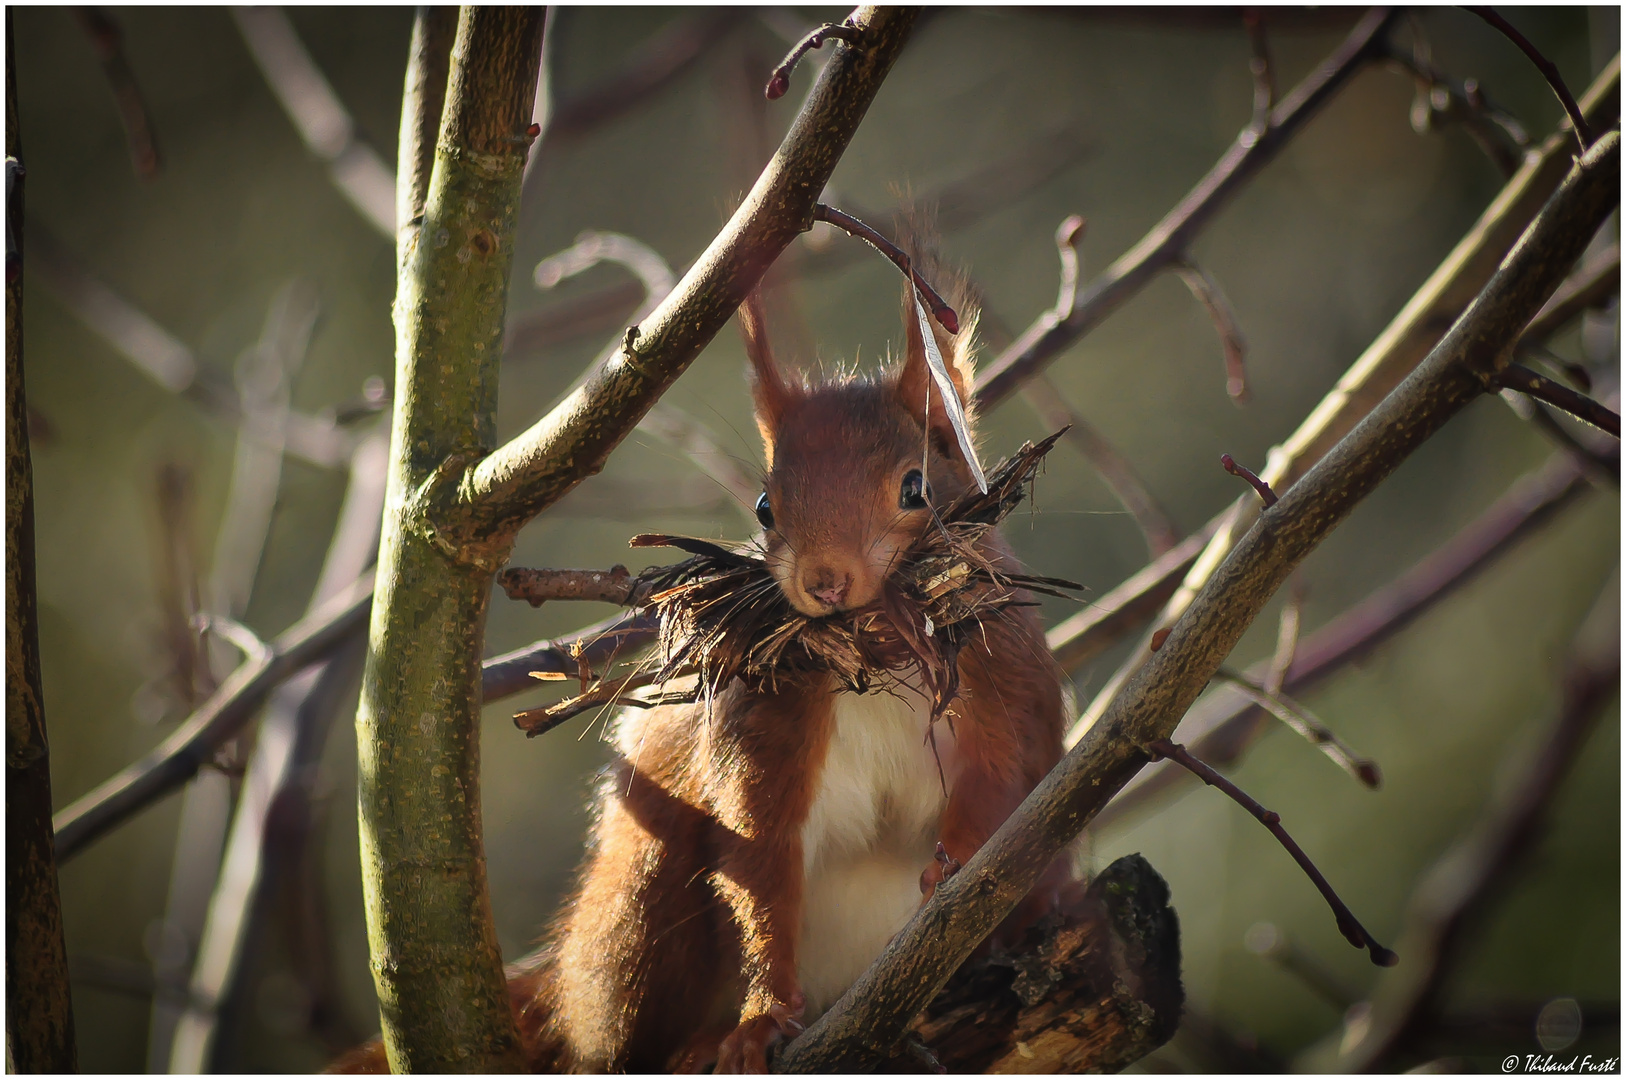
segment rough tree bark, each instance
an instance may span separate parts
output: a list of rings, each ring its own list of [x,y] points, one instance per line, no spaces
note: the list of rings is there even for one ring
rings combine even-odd
[[[6,68],[6,602],[6,1071],[58,1073],[76,1071],[76,1047],[56,863],[51,828],[51,785],[39,658],[32,478],[22,357],[22,272],[21,258],[22,180],[11,12],[7,12]]]
[[[425,521],[418,492],[449,462],[464,461],[494,447],[498,372],[512,245],[542,33],[544,9],[465,8],[459,17],[434,163],[421,215],[402,223],[398,250],[397,365],[390,471],[366,669],[357,719],[362,866],[371,960],[389,1061],[396,1071],[515,1071],[521,1063],[485,881],[479,794],[479,655],[489,594],[490,568],[447,557]],[[415,59],[408,77],[407,109],[434,109],[418,57],[435,51],[434,17],[424,17],[414,35]],[[418,174],[416,141],[403,140],[400,174],[409,183]]]
[[[976,958],[963,965],[915,1024],[912,1033],[950,1073],[1115,1073],[1167,1042],[1179,1026],[1184,1002],[1178,922],[1166,883],[1140,854],[1121,857],[1094,878],[1080,900],[1034,926],[1012,953]]]
[[[714,243],[656,311],[626,335],[622,349],[535,427],[502,449],[495,448],[495,393],[513,231],[543,26],[541,11],[464,8],[451,54],[439,139],[422,214],[403,222],[398,251],[397,370],[391,472],[358,729],[362,863],[371,957],[389,1060],[396,1070],[512,1069],[519,1062],[485,884],[478,788],[479,655],[491,579],[524,523],[592,473],[716,333],[786,245],[811,224],[813,205],[918,17],[918,10],[859,8],[850,19],[863,33],[862,48],[837,48],[774,159]],[[400,178],[413,184],[434,81],[429,13],[420,19],[407,81]]]

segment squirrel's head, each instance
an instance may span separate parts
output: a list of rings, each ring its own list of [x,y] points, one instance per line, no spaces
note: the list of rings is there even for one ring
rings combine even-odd
[[[930,525],[934,513],[974,484],[929,366],[908,285],[903,313],[907,339],[904,358],[873,376],[846,375],[819,382],[788,376],[774,361],[765,331],[760,300],[754,293],[739,310],[751,368],[756,417],[764,443],[765,479],[756,514],[765,532],[766,563],[787,599],[800,613],[815,617],[863,608],[877,600],[898,558]],[[961,331],[951,335],[934,321],[928,321],[967,417],[971,421],[972,357],[976,312],[958,295]]]

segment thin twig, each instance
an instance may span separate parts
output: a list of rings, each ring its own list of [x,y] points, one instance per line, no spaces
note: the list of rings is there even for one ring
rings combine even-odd
[[[1239,688],[1242,694],[1264,709],[1309,742],[1318,747],[1336,764],[1369,789],[1381,787],[1381,772],[1376,763],[1355,753],[1322,721],[1303,705],[1279,691],[1269,690],[1246,675],[1222,667],[1215,676]]]
[[[152,179],[160,170],[162,164],[152,123],[142,94],[124,52],[120,27],[99,7],[79,6],[71,9],[76,19],[93,44],[118,108],[135,173],[143,179]]]
[[[1266,482],[1246,467],[1239,464],[1228,454],[1222,454],[1221,463],[1225,471],[1246,481],[1258,493],[1266,509],[1278,503],[1278,496]]]
[[[784,59],[774,70],[764,90],[766,100],[775,100],[781,97],[788,91],[791,74],[799,61],[808,51],[821,48],[829,40],[839,40],[856,49],[863,36],[857,27],[844,23],[840,24],[828,23],[815,29],[794,45]]]
[[[1519,478],[1490,506],[1454,536],[1401,575],[1306,637],[1299,645],[1281,687],[1302,695],[1372,652],[1457,592],[1591,489],[1579,464],[1559,453],[1540,468]],[[1259,706],[1233,691],[1218,691],[1195,703],[1176,734],[1206,761],[1225,764],[1235,763],[1264,730]],[[1146,807],[1161,794],[1172,790],[1185,773],[1161,764],[1143,771],[1095,818],[1098,830]],[[1265,680],[1270,672],[1262,663],[1247,670],[1250,677]]]
[[[1539,748],[1518,751],[1514,763],[1523,765],[1514,783],[1503,787],[1485,808],[1472,829],[1425,873],[1410,901],[1402,945],[1415,962],[1380,985],[1366,1035],[1341,1052],[1335,1070],[1357,1072],[1372,1070],[1423,1032],[1436,1013],[1442,992],[1462,952],[1468,929],[1518,871],[1543,832],[1556,796],[1607,705],[1619,699],[1621,659],[1618,570],[1575,635],[1561,682],[1562,703]]]
[[[1292,140],[1305,123],[1369,61],[1383,52],[1385,36],[1395,16],[1385,9],[1372,9],[1360,21],[1343,43],[1272,110],[1270,127],[1262,134],[1247,128],[1215,166],[1145,237],[1088,286],[1069,320],[1052,325],[1041,317],[977,376],[977,403],[984,409],[1008,397],[1028,374],[1047,365],[1141,290],[1163,270],[1178,261],[1221,207]]]
[[[1590,147],[1593,141],[1591,130],[1581,110],[1555,65],[1548,59],[1521,33],[1490,7],[1468,5],[1467,9],[1495,28],[1519,47],[1541,72],[1563,107],[1583,153]]]
[[[1576,392],[1521,365],[1514,363],[1506,366],[1499,375],[1498,382],[1505,388],[1517,391],[1554,406],[1616,437],[1620,437],[1620,415],[1593,399]]]
[[[57,858],[66,860],[133,813],[187,782],[230,736],[252,719],[266,694],[287,677],[320,658],[347,637],[364,629],[373,596],[371,574],[347,587],[320,610],[303,619],[270,643],[270,655],[241,664],[197,710],[153,751],[53,816]]]
[[[1583,470],[1594,483],[1604,487],[1620,488],[1620,463],[1618,455],[1590,446],[1557,421],[1546,406],[1512,390],[1504,389],[1498,394],[1519,418],[1528,422],[1550,443],[1566,452]]]
[[[1176,762],[1199,777],[1204,783],[1218,788],[1249,812],[1271,832],[1310,878],[1334,912],[1340,931],[1353,946],[1367,950],[1374,964],[1384,967],[1391,967],[1398,963],[1398,956],[1378,942],[1355,917],[1314,864],[1281,825],[1279,815],[1265,808],[1234,784],[1188,752],[1185,747],[1166,739],[1158,739],[1147,743],[1147,749],[1158,757],[1165,757]]]
[[[1055,238],[1060,264],[1057,301],[1052,313],[1057,322],[1063,322],[1070,318],[1076,305],[1077,291],[1081,268],[1078,250],[1087,230],[1087,220],[1080,215],[1075,214],[1067,217],[1057,227]]]
[[[1093,146],[1090,130],[1078,120],[1042,131],[1009,156],[979,164],[974,171],[935,190],[914,194],[915,205],[936,206],[935,225],[945,235],[974,225],[993,213],[1007,208],[1080,161]],[[862,250],[849,245],[803,243],[799,248],[810,255],[806,265],[807,273],[830,273],[845,268],[864,256]],[[849,203],[851,215],[867,221],[885,218],[886,212]],[[804,235],[810,240],[819,235],[817,230]]]
[[[1452,325],[1505,263],[1505,257],[1571,168],[1569,141],[1565,134],[1554,134],[1545,140],[1435,271],[1288,439],[1270,452],[1264,477],[1273,487],[1286,491],[1352,430],[1440,344],[1442,328]],[[1228,517],[1180,589],[1173,594],[1159,621],[1169,626],[1191,602],[1234,545],[1258,519],[1260,505],[1242,497],[1227,511]],[[1084,710],[1068,735],[1069,744],[1096,722],[1145,659],[1147,652],[1135,649]],[[1618,103],[1620,64],[1617,55],[1594,82],[1585,99],[1589,114],[1613,116]]]
[[[1249,68],[1254,84],[1253,115],[1251,125],[1255,131],[1262,133],[1270,125],[1270,113],[1276,102],[1276,90],[1272,63],[1265,29],[1263,12],[1256,8],[1244,9],[1244,23],[1249,36],[1250,54]]]
[[[1245,367],[1246,342],[1234,311],[1216,279],[1188,255],[1182,255],[1172,268],[1210,315],[1221,342],[1227,375],[1226,394],[1238,405],[1246,403],[1250,396]]]
[[[1511,177],[1519,168],[1521,151],[1529,145],[1530,135],[1514,117],[1489,103],[1476,80],[1466,78],[1459,87],[1433,66],[1420,25],[1414,16],[1412,20],[1414,39],[1412,56],[1392,46],[1386,53],[1386,60],[1413,78],[1416,89],[1411,115],[1412,126],[1420,135],[1432,129],[1436,118],[1460,121],[1470,136],[1492,161],[1505,178]]]
[[[642,592],[640,580],[630,574],[625,565],[616,565],[608,571],[513,568],[506,569],[498,575],[498,582],[510,599],[527,601],[535,608],[548,600],[578,600],[603,602],[623,606],[636,606]]]
[[[299,863],[307,839],[314,769],[326,744],[331,722],[359,678],[366,648],[359,638],[341,645],[331,658],[283,684],[270,695],[225,843],[224,855],[197,946],[187,1003],[176,1028],[167,1066],[175,1074],[217,1071],[216,1042],[221,1025],[220,1008],[238,998],[235,991],[245,973],[245,951],[253,937],[253,924],[266,918],[266,900],[291,865]],[[386,424],[359,444],[352,458],[346,494],[307,610],[312,613],[369,567],[377,550],[388,458],[388,437]]]
[[[71,314],[160,387],[188,400],[222,421],[236,426],[244,420],[237,389],[213,368],[198,362],[193,351],[162,326],[94,276],[37,221],[28,222],[31,271],[67,307]],[[282,434],[286,451],[318,467],[331,468],[347,460],[354,441],[329,418],[321,418],[289,409]]]
[[[1585,261],[1564,283],[1528,326],[1520,340],[1521,347],[1531,343],[1544,341],[1584,310],[1601,305],[1619,291],[1620,271],[1620,244],[1615,243]]]
[[[864,240],[894,263],[903,275],[914,283],[938,322],[951,334],[958,333],[959,327],[957,314],[914,267],[908,255],[889,239],[862,221],[835,208],[817,202],[813,209],[812,220],[826,222],[857,238]]]

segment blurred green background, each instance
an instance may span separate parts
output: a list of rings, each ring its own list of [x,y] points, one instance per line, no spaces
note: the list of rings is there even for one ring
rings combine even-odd
[[[65,8],[14,9],[28,220],[227,380],[279,289],[295,278],[313,283],[322,309],[291,403],[310,415],[359,398],[368,376],[392,377],[393,247],[337,190],[272,96],[228,13],[206,8],[113,10],[165,159],[159,176],[139,181],[92,43]],[[1184,529],[1194,529],[1240,494],[1218,455],[1260,466],[1464,233],[1503,181],[1460,127],[1415,133],[1410,78],[1378,66],[1366,70],[1218,217],[1193,250],[1228,293],[1247,336],[1254,401],[1240,410],[1228,401],[1214,327],[1176,278],[1161,278],[1049,369],[1066,398],[1120,447]],[[1247,36],[1236,13],[947,9],[919,28],[837,170],[826,201],[886,219],[905,189],[926,201],[971,177],[988,203],[949,222],[942,244],[983,289],[991,323],[1019,331],[1055,301],[1054,227],[1071,212],[1087,216],[1086,280],[1141,237],[1220,156],[1251,115]],[[1283,818],[1365,923],[1391,943],[1418,877],[1470,824],[1555,711],[1558,663],[1599,590],[1618,589],[1619,496],[1596,491],[1418,624],[1307,699],[1316,712],[1386,773],[1380,792],[1363,791],[1294,734],[1273,729],[1233,773]],[[62,807],[162,740],[184,713],[156,691],[175,662],[163,636],[165,535],[187,536],[205,577],[226,501],[236,431],[151,381],[83,325],[29,266],[24,307],[37,507],[41,641],[56,804]],[[787,99],[763,105],[759,87],[795,32],[843,9],[738,9],[699,57],[658,92],[588,129],[548,133],[526,189],[509,312],[515,322],[628,279],[605,265],[544,294],[530,270],[585,229],[618,230],[649,244],[680,271],[704,248],[784,131],[811,77],[804,64]],[[1381,975],[1341,939],[1318,895],[1269,836],[1215,791],[1183,793],[1089,840],[1094,865],[1138,849],[1168,878],[1181,919],[1189,1008],[1245,1050],[1284,1060],[1340,1030],[1340,1012],[1242,944],[1246,929],[1267,919],[1362,997]],[[1558,800],[1551,829],[1453,977],[1451,1002],[1543,1002],[1558,995],[1619,1005],[1619,706],[1612,706]],[[345,1041],[376,1031],[357,870],[350,696],[331,733],[318,785],[321,921],[286,919],[304,900],[286,895],[252,952],[215,1063],[223,1071],[310,1071]],[[61,869],[83,1070],[145,1070],[153,988],[107,974],[150,970],[165,912],[181,799],[169,797]],[[1550,447],[1498,400],[1487,397],[1425,447],[1304,565],[1307,630],[1324,622],[1452,535]],[[542,930],[579,853],[602,728],[582,721],[531,742],[508,719],[543,693],[489,706],[483,735],[485,824],[493,904],[506,957],[519,957]],[[714,498],[686,511],[672,492],[697,490],[693,466],[666,445],[636,432],[603,471],[522,533],[513,564],[600,567],[629,559],[625,538],[643,530],[742,538],[748,520]],[[852,243],[815,236],[783,260],[773,329],[785,358],[873,363],[899,340],[896,272]],[[1146,561],[1138,529],[1065,443],[1007,534],[1032,567],[1105,592]],[[292,24],[366,140],[392,167],[411,10],[290,8]],[[344,472],[288,459],[244,623],[270,638],[303,612],[341,503]],[[554,105],[590,94],[695,10],[564,8],[549,29]],[[1536,70],[1471,14],[1432,8],[1417,17],[1444,72],[1471,77],[1541,139],[1561,112]],[[632,303],[590,331],[511,351],[503,371],[500,430],[512,436],[553,403],[623,324]],[[736,336],[724,332],[665,399],[707,425],[747,464],[759,461]],[[1619,9],[1506,10],[1580,92],[1618,47]],[[1356,11],[1267,14],[1279,88],[1291,87],[1340,41]],[[516,606],[497,595],[484,648],[491,656],[606,615],[597,605]],[[1016,398],[984,418],[984,445],[995,459],[1042,430],[1030,407]],[[157,475],[168,464],[191,478],[191,511],[163,526]],[[323,991],[294,941],[315,925],[333,967]],[[1270,654],[1274,605],[1239,647],[1235,668]],[[1144,1064],[1167,1069],[1218,1067],[1184,1042]],[[1081,699],[1110,676],[1121,650],[1076,673]],[[1606,322],[1592,363],[1618,363],[1618,336]],[[1495,1043],[1468,1052],[1469,1065],[1489,1066],[1504,1050]],[[1574,328],[1553,348],[1582,359]]]

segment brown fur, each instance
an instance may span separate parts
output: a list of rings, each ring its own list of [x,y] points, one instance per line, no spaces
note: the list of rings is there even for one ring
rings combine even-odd
[[[802,834],[831,739],[837,685],[825,674],[768,692],[731,684],[713,701],[628,712],[619,731],[620,755],[601,783],[595,826],[576,890],[556,921],[549,947],[513,974],[512,997],[531,1066],[538,1071],[664,1071],[716,1063],[718,1072],[765,1071],[768,1046],[799,1030],[803,1004],[796,969],[804,890]],[[972,483],[940,405],[925,413],[927,367],[912,308],[905,304],[908,346],[903,363],[873,379],[850,377],[811,386],[789,381],[775,365],[755,301],[741,309],[759,419],[769,462],[766,486],[775,522],[765,537],[770,569],[794,607],[814,617],[836,610],[811,592],[846,577],[843,611],[876,600],[892,560],[930,525],[930,511],[898,509],[899,482],[925,456],[935,504],[944,505]],[[1014,607],[989,620],[959,656],[960,694],[952,709],[957,764],[937,832],[951,860],[967,862],[1054,764],[1062,752],[1063,707],[1060,681],[1033,608]],[[970,400],[973,312],[961,310],[965,331],[938,339],[964,400]],[[1000,933],[1014,932],[1046,907],[1067,876],[1060,862]],[[921,867],[921,890],[928,897],[946,870],[935,860]],[[999,565],[1015,566],[1002,540],[990,533],[984,552]]]

